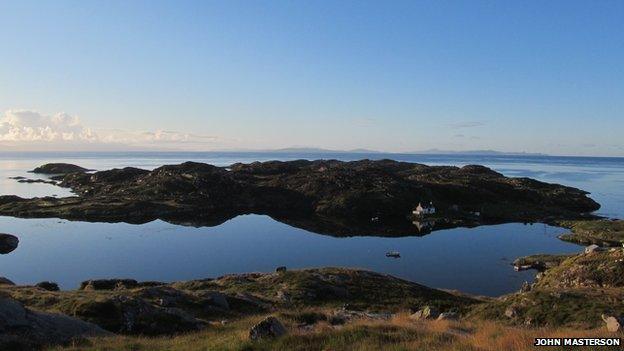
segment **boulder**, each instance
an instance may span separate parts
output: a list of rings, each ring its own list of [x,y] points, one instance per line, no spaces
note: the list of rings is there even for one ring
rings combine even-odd
[[[27,309],[18,302],[8,298],[0,298],[0,350],[26,350],[53,345],[63,345],[82,337],[107,336],[111,334],[94,324],[82,321],[65,315],[39,312]]]
[[[59,291],[60,289],[57,283],[53,282],[45,281],[43,282],[37,283],[35,286],[42,289],[49,291]]]
[[[525,281],[522,286],[520,290],[520,292],[527,292],[531,291],[532,286],[531,285],[531,284],[526,281]]]
[[[610,332],[621,332],[623,328],[624,324],[624,318],[615,316],[608,316],[603,314],[602,316],[601,316],[606,325],[607,330]]]
[[[459,315],[455,312],[443,312],[438,316],[437,320],[457,320],[459,317]]]
[[[515,318],[518,314],[518,312],[516,308],[512,306],[508,306],[510,307],[507,307],[504,313],[505,317],[510,318]]]
[[[429,306],[425,306],[425,307],[412,314],[409,318],[413,320],[431,319],[435,319],[439,317],[440,313],[439,312],[435,307]]]
[[[584,251],[587,255],[588,254],[596,252],[601,251],[601,250],[600,246],[596,245],[597,244],[593,244],[591,245],[586,247]]]
[[[0,254],[7,254],[15,250],[19,244],[19,240],[16,236],[9,234],[0,233]]]
[[[249,334],[249,338],[254,341],[256,340],[272,338],[276,338],[286,334],[287,332],[286,328],[283,325],[277,318],[271,316],[266,318],[251,328]]]

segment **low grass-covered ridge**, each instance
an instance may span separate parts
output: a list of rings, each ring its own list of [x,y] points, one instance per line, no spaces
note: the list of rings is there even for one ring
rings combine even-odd
[[[594,244],[602,246],[622,246],[624,243],[624,220],[613,220],[604,219],[600,220],[588,220],[560,221],[556,224],[570,229],[572,233],[567,233],[560,236],[560,239],[585,245]]]
[[[231,351],[253,350],[336,351],[409,350],[490,351],[506,350],[515,351],[534,350],[533,342],[536,337],[611,337],[614,335],[602,330],[555,329],[549,328],[532,329],[504,326],[498,323],[479,321],[413,321],[408,318],[408,314],[399,314],[388,321],[359,321],[337,328],[321,322],[310,328],[302,328],[292,321],[282,317],[288,329],[288,334],[279,338],[252,342],[248,338],[248,329],[263,317],[255,316],[228,324],[216,326],[200,332],[172,337],[144,338],[123,336],[83,340],[72,346],[55,348],[56,351],[192,351],[218,350]],[[550,347],[549,350],[564,350],[564,348]],[[589,348],[574,348],[582,351]]]

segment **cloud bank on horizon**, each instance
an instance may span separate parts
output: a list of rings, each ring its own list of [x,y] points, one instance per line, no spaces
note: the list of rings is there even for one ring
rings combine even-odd
[[[90,151],[100,150],[147,149],[194,149],[212,146],[219,140],[217,137],[166,130],[142,131],[132,131],[120,129],[104,129],[94,130],[83,125],[79,117],[62,112],[50,115],[30,110],[9,110],[0,115],[0,144],[6,147],[27,151],[34,150],[74,150],[78,147]]]

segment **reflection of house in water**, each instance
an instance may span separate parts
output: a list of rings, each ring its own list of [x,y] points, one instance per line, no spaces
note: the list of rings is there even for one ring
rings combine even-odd
[[[420,202],[417,207],[412,211],[413,215],[420,217],[427,215],[431,215],[436,213],[436,210],[431,201],[429,204],[422,205]]]
[[[435,224],[435,221],[431,220],[423,220],[419,221],[417,220],[412,222],[416,227],[417,228],[419,233],[426,233],[430,232],[433,228]]]

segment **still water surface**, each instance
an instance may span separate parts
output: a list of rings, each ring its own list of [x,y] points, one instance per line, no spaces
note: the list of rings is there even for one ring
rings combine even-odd
[[[555,237],[566,230],[541,224],[527,225],[516,223],[436,231],[423,237],[386,238],[378,237],[335,238],[291,227],[262,215],[248,215],[235,218],[219,226],[194,228],[156,221],[142,225],[76,222],[56,219],[21,219],[0,216],[0,231],[17,235],[21,243],[15,252],[0,256],[0,274],[20,284],[31,284],[44,280],[56,281],[65,289],[73,289],[83,280],[94,278],[126,277],[141,280],[170,281],[212,277],[228,273],[274,270],[278,265],[293,268],[329,266],[359,267],[387,273],[430,286],[493,296],[517,290],[524,281],[532,281],[535,271],[515,272],[510,265],[516,257],[530,254],[578,252],[582,247],[560,241]],[[0,194],[14,194],[25,197],[52,195],[69,196],[69,190],[45,184],[22,184],[7,178],[14,176],[34,177],[28,170],[47,162],[67,162],[98,170],[130,166],[148,169],[189,160],[221,165],[270,159],[333,158],[348,160],[367,158],[387,158],[436,165],[484,164],[508,176],[524,176],[581,188],[591,192],[591,196],[603,206],[598,213],[610,217],[624,217],[624,159],[523,156],[482,156],[351,154],[175,153],[21,154],[0,152]],[[384,253],[390,250],[401,251],[401,259],[386,258]]]

